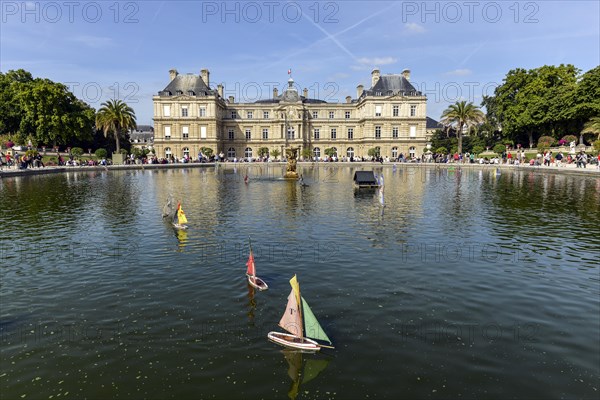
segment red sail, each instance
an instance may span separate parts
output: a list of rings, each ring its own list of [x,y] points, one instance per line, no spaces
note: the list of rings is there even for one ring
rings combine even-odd
[[[254,277],[256,274],[255,268],[255,264],[252,250],[250,250],[250,252],[248,260],[246,266],[247,264],[247,274]]]

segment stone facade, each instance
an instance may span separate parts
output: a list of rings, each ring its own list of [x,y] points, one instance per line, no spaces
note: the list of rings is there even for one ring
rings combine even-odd
[[[373,70],[371,77],[371,87],[365,91],[362,85],[357,86],[357,98],[346,97],[346,103],[328,103],[322,100],[308,98],[306,88],[300,96],[291,77],[286,89],[280,96],[275,88],[272,98],[249,103],[237,103],[233,97],[223,98],[223,85],[217,85],[217,90],[210,88],[209,71],[203,69],[199,75],[191,74],[179,75],[176,70],[170,70],[171,81],[165,89],[153,97],[154,109],[154,148],[158,157],[170,156],[181,157],[187,152],[194,159],[202,147],[212,148],[214,154],[223,153],[227,158],[258,157],[259,148],[266,147],[271,151],[277,149],[282,156],[288,147],[298,147],[302,155],[302,149],[309,148],[313,156],[324,157],[326,148],[336,148],[338,157],[367,157],[369,149],[379,147],[381,156],[394,158],[401,154],[421,157],[429,137],[426,127],[426,98],[409,83],[410,71],[406,70],[401,74],[380,75],[379,70]]]

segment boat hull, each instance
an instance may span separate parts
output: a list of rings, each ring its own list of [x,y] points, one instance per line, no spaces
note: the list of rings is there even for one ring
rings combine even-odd
[[[187,225],[172,223],[174,224],[172,224],[175,229],[185,230],[189,227]]]
[[[250,285],[256,288],[261,291],[267,290],[268,289],[268,285],[261,278],[257,277],[253,277],[247,274],[247,278]]]
[[[307,338],[302,338],[295,335],[278,332],[268,332],[268,339],[275,343],[276,343],[285,347],[303,350],[308,351],[319,351],[321,347],[317,342],[311,339]]]

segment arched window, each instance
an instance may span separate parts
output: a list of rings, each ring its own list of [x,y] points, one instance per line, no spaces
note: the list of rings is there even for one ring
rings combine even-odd
[[[172,154],[171,148],[170,147],[166,147],[165,150],[165,158],[170,158],[170,157]]]
[[[347,157],[354,157],[354,151],[353,147],[349,147],[348,149],[347,147]]]
[[[337,149],[336,147],[332,147],[333,155],[333,156],[338,157]]]
[[[227,157],[230,158],[235,158],[236,156],[235,148],[231,147],[230,147],[227,152]]]
[[[398,156],[398,149],[397,147],[393,147],[392,150],[392,158],[396,159]]]
[[[319,147],[315,147],[313,150],[314,157],[318,159],[319,157],[320,159],[321,151]]]
[[[249,147],[247,147],[246,149],[245,147],[244,156],[247,158],[252,158],[252,149]]]
[[[184,147],[182,151],[183,151],[183,155],[186,156],[186,155],[189,156],[190,152],[189,148],[188,147]]]
[[[409,153],[411,158],[416,156],[416,148],[413,146],[412,145],[409,149]]]

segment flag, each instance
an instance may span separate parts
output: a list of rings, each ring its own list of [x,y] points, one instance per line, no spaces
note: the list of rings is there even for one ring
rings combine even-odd
[[[288,69],[288,75],[291,75],[291,71],[292,73],[291,69]]]

